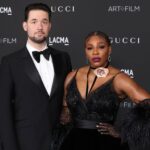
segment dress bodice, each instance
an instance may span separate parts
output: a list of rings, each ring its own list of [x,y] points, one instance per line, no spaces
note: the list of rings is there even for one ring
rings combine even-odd
[[[68,86],[67,91],[66,99],[69,110],[70,110],[73,121],[77,119],[82,120],[87,120],[91,121],[113,123],[116,117],[120,102],[120,101],[117,94],[114,91],[112,87],[112,85],[114,77],[112,78],[101,86],[96,89],[97,90],[91,91],[91,92],[86,99],[82,98],[82,97],[77,87],[76,78],[74,77]]]
[[[116,76],[116,75],[110,79],[102,85],[94,90],[92,90],[89,94],[85,96],[87,98],[83,98],[82,95],[78,89],[77,82],[76,77],[75,79],[76,73],[75,75],[68,85],[67,87],[67,91],[65,100],[67,103],[67,108],[65,104],[64,110],[64,121],[63,123],[68,123],[68,121],[71,122],[72,127],[73,127],[66,139],[63,145],[61,150],[67,150],[65,149],[72,150],[77,150],[81,149],[92,150],[105,150],[116,149],[123,150],[127,149],[121,146],[120,142],[120,138],[114,138],[108,130],[104,130],[104,132],[98,132],[100,128],[97,128],[97,124],[101,122],[106,123],[108,123],[108,125],[112,124],[112,128],[115,121],[119,107],[120,103],[120,100],[118,96],[115,92],[113,86],[113,81]],[[68,110],[69,107],[69,111],[66,111],[65,110]],[[105,132],[107,134],[102,134]]]

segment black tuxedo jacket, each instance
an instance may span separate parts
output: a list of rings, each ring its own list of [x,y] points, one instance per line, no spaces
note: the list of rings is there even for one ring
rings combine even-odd
[[[65,52],[59,51],[49,47],[49,49],[51,52],[54,68],[55,74],[51,93],[50,97],[47,93],[40,76],[26,48],[14,53],[4,57],[2,61],[0,73],[0,132],[2,147],[2,149],[7,150],[49,150],[50,141],[51,135],[51,131],[58,121],[62,105],[64,81],[66,76],[71,70],[71,66],[70,59],[69,55]]]

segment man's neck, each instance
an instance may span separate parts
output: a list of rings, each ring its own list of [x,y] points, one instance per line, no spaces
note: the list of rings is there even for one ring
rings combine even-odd
[[[43,50],[43,49],[46,45],[46,41],[45,41],[42,43],[37,43],[33,42],[30,40],[26,41],[33,47],[36,49],[40,51]]]

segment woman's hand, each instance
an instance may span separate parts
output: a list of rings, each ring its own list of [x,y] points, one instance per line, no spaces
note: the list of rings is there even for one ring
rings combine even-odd
[[[119,138],[120,136],[118,132],[117,132],[113,126],[114,125],[112,125],[108,123],[100,123],[96,125],[98,132],[100,132],[100,134],[109,135],[114,136],[112,137]]]
[[[60,117],[60,123],[64,125],[71,122],[71,115],[69,110],[68,107],[63,107]]]

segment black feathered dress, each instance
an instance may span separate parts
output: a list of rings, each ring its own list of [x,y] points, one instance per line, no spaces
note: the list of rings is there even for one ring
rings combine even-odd
[[[66,99],[69,110],[70,110],[73,124],[73,128],[65,139],[60,149],[61,150],[112,150],[110,149],[119,150],[125,150],[126,148],[121,145],[121,141],[120,138],[115,138],[109,135],[102,135],[97,131],[96,126],[97,123],[102,122],[109,123],[113,125],[115,121],[120,102],[120,100],[117,95],[114,91],[112,87],[112,82],[113,84],[114,77],[95,90],[90,93],[86,99],[82,98],[82,97],[77,87],[76,80],[75,76],[70,83],[67,89],[67,94]]]

